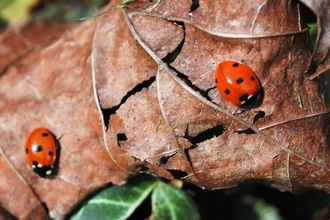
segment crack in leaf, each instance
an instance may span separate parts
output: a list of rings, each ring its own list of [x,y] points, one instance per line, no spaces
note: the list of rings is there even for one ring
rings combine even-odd
[[[163,106],[163,101],[158,97],[161,97],[160,84],[160,78],[159,76],[161,69],[159,69],[156,79],[157,85],[157,93],[159,104],[161,111],[163,117],[165,122],[169,129],[176,143],[178,151],[179,151],[182,156],[183,154],[183,156],[188,164],[192,172],[195,174],[195,171],[190,159],[188,153],[184,151],[179,143],[177,138],[169,122],[164,109]],[[195,175],[198,180],[201,183],[199,184],[203,184],[203,183],[199,178],[197,175]]]
[[[258,10],[256,13],[255,19],[253,21],[251,25],[251,27],[250,34],[253,35],[253,30],[255,27],[257,23],[256,20],[258,19],[259,15],[260,12],[265,5],[266,5],[267,1],[267,0],[264,1],[264,2],[259,5]]]
[[[199,133],[198,135],[194,136],[189,136],[189,125],[187,125],[184,137],[189,140],[189,141],[193,146],[197,144],[198,143],[203,142],[206,140],[222,135],[225,130],[226,130],[222,124],[216,126]]]
[[[147,88],[155,81],[155,77],[153,76],[148,79],[137,85],[132,89],[126,93],[126,94],[121,100],[120,104],[109,109],[101,109],[104,120],[105,126],[107,129],[109,122],[109,120],[112,114],[116,114],[115,113],[120,107],[120,106],[126,102],[128,98],[132,96],[138,92],[142,91],[143,88]]]

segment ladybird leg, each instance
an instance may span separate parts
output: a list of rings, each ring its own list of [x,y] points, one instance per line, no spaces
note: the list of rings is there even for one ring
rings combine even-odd
[[[236,109],[230,114],[235,115],[241,114],[245,111],[247,110],[245,108],[237,107],[236,108]]]
[[[62,138],[65,133],[64,133],[62,134],[57,137],[56,136],[56,140],[58,140],[59,142],[60,138]]]

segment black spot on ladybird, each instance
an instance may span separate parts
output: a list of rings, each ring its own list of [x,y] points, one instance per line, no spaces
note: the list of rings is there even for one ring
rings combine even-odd
[[[48,133],[42,133],[43,138],[44,137],[48,137]]]
[[[250,80],[251,78],[251,81],[255,81],[255,80],[254,76],[251,76]]]
[[[244,82],[244,79],[242,78],[238,78],[236,81],[237,84],[240,84]]]
[[[227,95],[230,94],[230,90],[229,89],[225,89],[225,92]]]
[[[52,150],[51,152],[50,150],[48,153],[49,156],[52,156],[53,154]]]
[[[232,66],[236,68],[237,67],[240,65],[238,63],[234,63]]]
[[[43,150],[41,146],[37,145],[34,145],[32,148],[33,152],[41,152]]]
[[[26,155],[27,154],[28,154],[29,151],[28,148],[25,148]]]
[[[217,77],[215,80],[216,85],[218,82]]]

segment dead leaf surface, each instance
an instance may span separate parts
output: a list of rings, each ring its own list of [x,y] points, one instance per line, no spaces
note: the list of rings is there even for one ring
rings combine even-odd
[[[22,27],[9,27],[5,32],[1,34],[0,39],[1,46],[0,51],[0,75],[2,75],[6,68],[13,62],[14,62],[29,51],[35,49],[34,47],[45,47],[46,45],[51,43],[63,34],[63,32],[72,24],[57,22],[38,21],[34,21],[27,24]],[[43,33],[47,33],[46,35]]]
[[[29,48],[7,60],[5,53],[0,58],[4,60],[0,82],[0,161],[1,165],[0,192],[0,204],[11,214],[19,218],[27,218],[38,215],[45,219],[47,215],[41,203],[46,205],[51,217],[64,216],[78,204],[86,195],[108,183],[124,184],[128,177],[141,172],[151,173],[170,179],[179,178],[203,187],[211,189],[231,187],[250,180],[260,180],[280,189],[297,192],[310,188],[330,191],[329,179],[330,169],[329,146],[329,100],[324,90],[324,82],[319,76],[309,81],[310,75],[306,74],[313,59],[307,31],[299,16],[299,9],[295,2],[276,4],[270,1],[254,2],[200,1],[197,8],[191,8],[191,1],[185,0],[179,2],[163,0],[154,8],[155,2],[141,1],[130,2],[127,9],[118,9],[70,28],[56,42],[48,43]],[[236,60],[247,64],[258,76],[263,88],[263,98],[259,106],[242,112],[222,98],[215,88],[214,76],[217,65],[224,60]],[[43,179],[32,172],[25,162],[24,141],[29,132],[39,126],[47,127],[57,136],[63,135],[60,139],[61,148],[59,172],[55,179]],[[111,7],[122,2],[118,0],[111,3]]]
[[[200,1],[198,8],[190,12],[190,1],[175,5],[170,1],[161,1],[157,7],[153,8],[153,4],[146,1],[134,1],[123,14],[117,11],[105,15],[98,25],[98,29],[107,28],[112,21],[112,17],[120,18],[120,24],[128,24],[120,31],[127,42],[134,42],[134,49],[123,48],[129,58],[130,75],[118,70],[117,65],[107,66],[109,71],[100,71],[98,60],[94,61],[96,85],[102,108],[113,110],[110,114],[109,128],[113,135],[112,118],[120,121],[122,125],[113,143],[148,167],[150,172],[183,179],[206,188],[218,188],[231,187],[251,179],[262,180],[281,189],[297,192],[306,188],[316,188],[329,191],[329,159],[328,140],[329,104],[322,79],[306,80],[312,53],[310,49],[308,30],[299,17],[299,6],[293,3],[277,4],[270,2],[243,3]],[[221,97],[215,89],[214,73],[218,63],[224,60],[235,60],[243,62],[250,66],[260,79],[264,93],[262,103],[256,108],[241,112]],[[113,42],[99,39],[112,39],[116,33],[104,30],[105,35],[98,32],[94,45],[93,56],[98,57],[121,50],[125,44],[116,44],[116,48],[112,48]],[[147,72],[156,77],[134,82],[136,86],[126,87],[116,83],[121,80],[129,81]],[[166,59],[176,46],[178,52],[173,62]],[[116,98],[116,103],[106,97],[121,93],[126,94]],[[135,58],[130,54],[135,54],[137,50],[141,50],[141,54],[149,53]],[[279,10],[286,16],[278,17]],[[158,64],[150,69],[150,63]],[[135,40],[140,43],[135,48]],[[108,145],[112,141],[108,137]]]
[[[0,188],[1,194],[0,203],[10,213],[19,218],[25,218],[31,216],[39,216],[43,219],[48,217],[41,203],[45,203],[52,217],[64,215],[70,211],[89,193],[110,182],[118,184],[123,184],[129,175],[113,162],[107,150],[104,139],[104,126],[97,102],[94,96],[90,63],[91,43],[94,32],[95,21],[90,20],[70,29],[58,40],[49,46],[37,47],[9,66],[0,79],[0,93],[1,157],[1,179]],[[24,142],[29,132],[40,126],[46,127],[57,136],[63,136],[59,139],[61,146],[61,150],[58,176],[53,179],[43,179],[32,172],[25,160]]]

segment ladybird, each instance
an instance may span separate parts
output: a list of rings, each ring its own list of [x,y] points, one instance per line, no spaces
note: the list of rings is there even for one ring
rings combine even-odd
[[[50,177],[56,174],[57,170],[58,148],[57,140],[53,134],[48,130],[44,128],[37,128],[30,133],[26,141],[25,145],[26,159],[28,164],[33,170],[37,174],[42,177]]]
[[[216,72],[216,84],[217,88],[221,95],[234,105],[240,107],[251,105],[253,103],[258,99],[259,99],[261,86],[259,81],[257,77],[253,71],[246,65],[236,61],[222,61],[218,66]]]

